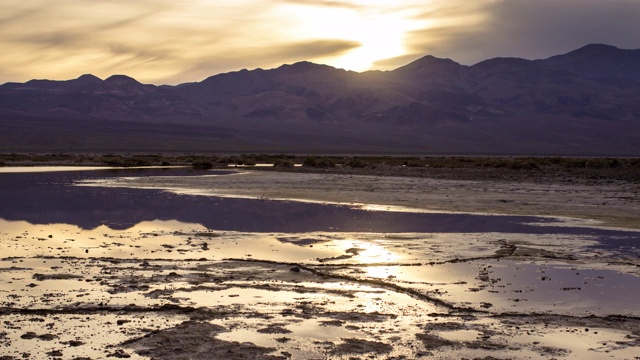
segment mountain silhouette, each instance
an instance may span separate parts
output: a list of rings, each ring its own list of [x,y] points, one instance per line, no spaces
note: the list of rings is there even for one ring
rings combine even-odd
[[[640,50],[625,50],[606,45],[595,44],[546,59],[492,58],[471,66],[461,65],[452,60],[426,56],[392,71],[353,72],[305,61],[269,69],[243,70],[211,76],[202,81],[171,86],[143,84],[125,75],[115,75],[103,80],[89,74],[67,81],[36,80],[0,85],[0,152],[33,151],[282,152],[313,153],[480,154],[576,155],[640,155]]]

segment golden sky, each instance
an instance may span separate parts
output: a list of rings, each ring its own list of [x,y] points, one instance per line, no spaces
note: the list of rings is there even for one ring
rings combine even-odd
[[[470,64],[495,56],[515,56],[527,58],[541,58],[569,51],[590,43],[605,43],[625,48],[640,48],[640,0],[634,0],[280,0],[0,0],[0,83],[38,78],[68,80],[88,72],[104,79],[113,74],[127,74],[145,83],[170,84],[202,80],[210,75],[247,68],[273,68],[282,64],[306,60],[355,71],[393,69],[428,54]]]

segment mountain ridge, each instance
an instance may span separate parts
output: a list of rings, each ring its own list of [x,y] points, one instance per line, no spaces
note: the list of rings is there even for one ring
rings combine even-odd
[[[492,58],[470,66],[428,55],[391,71],[354,72],[305,61],[269,69],[242,70],[214,75],[200,81],[171,86],[143,84],[125,75],[114,75],[103,80],[89,73],[67,81],[32,80],[25,83],[7,83],[0,86],[0,151],[28,151],[47,147],[36,143],[49,134],[57,137],[47,141],[50,151],[92,151],[92,140],[109,136],[113,141],[109,151],[137,151],[141,149],[164,151],[242,151],[335,152],[509,154],[640,155],[640,62],[640,50],[622,50],[611,46],[592,44],[570,52],[545,59]],[[193,142],[185,135],[196,129],[210,137],[197,136]],[[134,124],[146,124],[149,128],[146,134],[144,128]],[[121,133],[110,125],[118,123]],[[224,133],[223,137],[215,136],[216,131]]]

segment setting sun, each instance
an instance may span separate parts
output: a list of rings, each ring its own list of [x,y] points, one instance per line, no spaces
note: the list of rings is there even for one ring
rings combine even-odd
[[[318,59],[337,67],[355,71],[361,71],[370,69],[376,61],[397,57],[406,54],[405,40],[407,33],[425,25],[424,21],[420,22],[411,18],[411,13],[405,10],[389,9],[374,11],[350,8],[319,7],[303,5],[287,5],[284,12],[296,19],[295,25],[298,30],[296,34],[306,38],[329,39],[340,39],[354,42],[358,45],[341,53]]]

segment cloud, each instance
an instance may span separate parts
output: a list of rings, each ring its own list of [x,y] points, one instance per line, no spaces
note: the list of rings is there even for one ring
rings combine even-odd
[[[352,0],[351,2],[347,1],[323,0],[284,0],[281,2],[296,5],[306,5],[324,7],[344,8],[353,9],[360,9],[366,7],[365,5],[354,3]]]
[[[500,56],[513,56],[533,59],[546,57],[573,50],[589,43],[604,43],[625,48],[640,48],[640,2],[633,0],[503,0],[499,0],[466,14],[475,16],[476,21],[466,22],[451,22],[435,27],[427,27],[411,34],[409,39],[410,51],[427,53],[443,57],[448,57],[460,62],[470,64],[489,58]],[[453,8],[448,17],[464,16],[466,8]]]
[[[127,74],[144,82],[171,83],[200,80],[215,73],[233,71],[242,68],[273,67],[302,60],[332,64],[337,67],[365,69],[370,62],[377,69],[393,69],[428,54],[467,64],[498,56],[540,58],[572,50],[589,43],[605,43],[625,48],[640,48],[640,0],[450,0],[446,1],[400,0],[392,2],[380,0],[245,0],[223,1],[199,0],[180,1],[170,0],[30,0],[26,1],[0,0],[0,81],[24,81],[34,78],[69,79],[88,72],[104,78],[114,73]]]
[[[241,67],[277,67],[283,63],[304,60],[317,61],[339,55],[361,46],[360,42],[350,39],[324,38],[307,34],[299,29],[305,23],[276,5],[280,2],[266,2],[251,0],[238,0],[231,2],[213,2],[206,0],[194,0],[187,3],[167,0],[138,0],[134,2],[122,0],[104,0],[97,3],[91,0],[67,0],[63,2],[48,0],[32,0],[16,7],[8,0],[0,0],[0,46],[11,50],[0,55],[0,67],[10,69],[3,74],[16,74],[13,78],[0,77],[0,81],[25,81],[35,77],[57,79],[75,78],[82,73],[91,73],[104,78],[114,74],[127,74],[144,82],[171,83],[200,80],[217,72],[233,71]],[[292,3],[330,7],[352,7],[349,1],[282,1],[283,5]]]
[[[15,9],[12,11],[8,11],[3,13],[0,17],[0,27],[11,25],[13,23],[19,22],[29,17],[33,14],[33,10],[27,9]]]
[[[229,23],[218,19],[239,14],[240,9],[230,8],[235,13],[230,13],[227,8],[210,17],[206,2],[194,1],[190,7],[178,7],[174,1],[164,0],[138,0],[134,2],[119,0],[105,0],[98,2],[87,0],[67,0],[63,2],[43,0],[32,0],[17,4],[13,1],[0,0],[0,47],[7,50],[0,53],[0,67],[6,68],[0,81],[24,81],[33,78],[69,79],[83,73],[93,73],[103,78],[115,73],[126,73],[146,81],[157,81],[183,69],[185,59],[203,49],[212,54],[210,50],[223,40],[234,38],[243,28],[229,26]],[[247,21],[251,21],[251,16],[246,16]],[[10,78],[4,74],[14,74]]]
[[[410,54],[379,60],[373,63],[373,67],[376,69],[385,70],[392,70],[405,65],[420,58],[426,54],[418,53]]]
[[[358,42],[337,39],[333,40],[324,39],[301,42],[285,43],[277,45],[266,44],[262,46],[248,47],[239,47],[222,55],[214,56],[203,56],[202,60],[190,63],[189,68],[165,80],[170,83],[177,83],[186,78],[193,79],[199,81],[218,73],[239,70],[243,68],[253,69],[258,68],[274,68],[286,63],[292,63],[305,60],[335,56],[360,46]]]
[[[307,60],[311,58],[326,57],[339,55],[347,51],[361,46],[361,44],[355,41],[335,39],[322,39],[305,42],[300,42],[287,44],[271,48],[268,52],[271,53],[271,57],[280,58],[285,58],[303,60]]]

